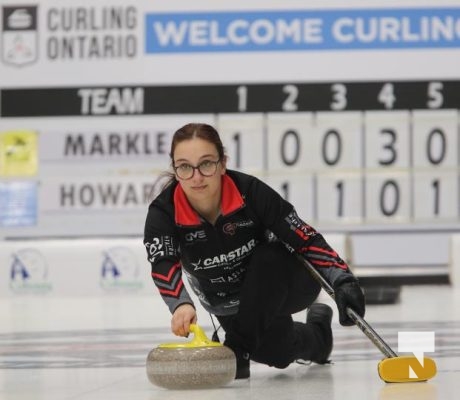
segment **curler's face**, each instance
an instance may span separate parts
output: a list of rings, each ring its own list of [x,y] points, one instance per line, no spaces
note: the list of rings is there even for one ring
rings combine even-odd
[[[216,196],[220,196],[221,188],[221,178],[225,171],[225,160],[220,160],[215,144],[199,138],[194,138],[189,140],[185,140],[177,144],[174,152],[173,165],[176,177],[189,200],[193,201],[197,201]]]

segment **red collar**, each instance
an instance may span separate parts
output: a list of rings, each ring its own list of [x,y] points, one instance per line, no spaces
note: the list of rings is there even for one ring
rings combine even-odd
[[[199,215],[191,206],[180,184],[175,187],[174,194],[175,222],[179,225],[185,225],[192,226],[200,225],[202,222]],[[240,193],[233,180],[225,173],[222,177],[222,202],[221,207],[223,216],[227,215],[240,208],[244,205],[244,201]]]

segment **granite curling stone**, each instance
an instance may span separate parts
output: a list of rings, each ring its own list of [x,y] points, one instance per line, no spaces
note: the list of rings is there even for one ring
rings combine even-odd
[[[232,350],[218,342],[211,341],[197,324],[191,324],[190,331],[195,335],[191,342],[183,343],[168,343],[160,345],[148,354],[146,365],[148,379],[152,384],[169,389],[200,389],[221,387],[235,379],[236,367],[236,359]]]

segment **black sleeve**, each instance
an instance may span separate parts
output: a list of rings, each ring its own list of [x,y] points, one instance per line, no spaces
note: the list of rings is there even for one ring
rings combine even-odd
[[[250,195],[247,201],[250,201],[252,207],[265,226],[276,235],[278,239],[285,243],[289,250],[299,253],[309,261],[326,279],[333,286],[339,282],[347,281],[356,279],[351,272],[347,264],[331,247],[320,233],[313,227],[301,219],[297,214],[292,204],[283,199],[276,191],[260,180],[255,179],[251,186]]]
[[[151,277],[172,314],[179,305],[186,303],[194,305],[184,285],[177,240],[174,231],[175,224],[173,218],[156,206],[151,205],[148,212],[145,225],[143,241],[147,251],[147,258],[151,265]]]

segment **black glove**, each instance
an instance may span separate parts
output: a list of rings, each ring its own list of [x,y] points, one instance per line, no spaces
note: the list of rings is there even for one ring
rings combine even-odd
[[[335,297],[335,302],[336,302],[339,314],[339,321],[342,326],[350,326],[355,324],[346,313],[346,308],[348,307],[355,311],[359,316],[364,317],[365,311],[365,300],[363,292],[358,282],[354,280],[352,281],[344,281],[335,285],[334,289]]]

